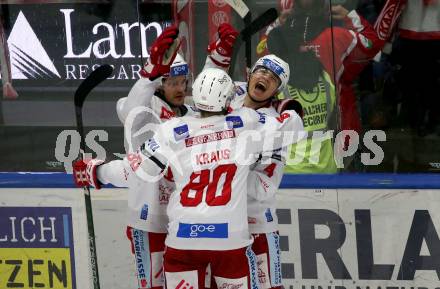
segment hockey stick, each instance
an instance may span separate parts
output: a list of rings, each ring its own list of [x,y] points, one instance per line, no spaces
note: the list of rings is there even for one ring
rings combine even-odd
[[[228,73],[231,76],[235,68],[236,59],[239,51],[244,41],[251,38],[251,36],[276,20],[278,16],[277,10],[274,8],[270,8],[258,17],[242,30],[238,36],[234,45],[233,52],[231,58],[231,62]]]
[[[80,84],[75,93],[74,99],[77,129],[80,135],[81,140],[80,147],[82,152],[79,157],[82,158],[85,151],[85,140],[83,128],[82,110],[85,99],[91,91],[94,88],[111,75],[113,69],[110,65],[106,64],[100,66],[95,70]],[[87,220],[89,244],[91,268],[92,272],[93,284],[93,289],[100,289],[97,258],[94,228],[92,207],[90,195],[90,190],[88,186],[84,186],[85,203]]]
[[[246,4],[241,0],[225,0],[226,3],[230,6],[239,14],[242,19],[245,19],[250,13],[250,11]]]
[[[225,2],[235,10],[240,16],[243,20],[244,24],[244,28],[250,25],[252,20],[252,16],[250,11],[246,4],[241,0],[225,0]],[[245,40],[245,49],[246,67],[250,67],[252,63],[251,59],[252,51],[251,43],[251,39],[250,37],[246,39]]]

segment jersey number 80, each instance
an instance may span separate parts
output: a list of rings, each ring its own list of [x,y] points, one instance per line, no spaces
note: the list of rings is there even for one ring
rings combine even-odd
[[[236,164],[224,164],[216,167],[213,171],[212,176],[212,180],[210,179],[211,175],[211,170],[207,169],[192,173],[188,184],[182,189],[180,202],[183,207],[194,207],[199,205],[202,201],[202,200],[206,186],[207,188],[205,201],[208,206],[221,206],[227,204],[231,198],[231,184],[236,172],[237,168]],[[216,196],[218,184],[220,179],[224,174],[225,176],[223,186],[220,195]],[[196,191],[193,197],[189,196],[190,191]]]

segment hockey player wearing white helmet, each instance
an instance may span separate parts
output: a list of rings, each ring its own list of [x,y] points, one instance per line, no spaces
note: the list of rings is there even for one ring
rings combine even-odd
[[[165,283],[167,288],[178,288],[183,286],[187,288],[202,289],[205,285],[205,270],[209,263],[213,278],[218,288],[224,288],[232,286],[239,288],[258,288],[258,274],[256,258],[250,247],[252,239],[248,229],[247,212],[247,195],[252,193],[254,198],[265,198],[266,196],[248,188],[250,164],[238,161],[245,155],[254,154],[266,148],[263,141],[245,142],[250,131],[264,134],[259,140],[272,139],[280,145],[275,138],[278,131],[302,131],[302,119],[293,111],[285,111],[282,118],[265,115],[244,107],[228,114],[227,109],[235,90],[233,83],[229,76],[221,69],[210,68],[202,71],[193,84],[193,99],[195,104],[201,111],[201,117],[187,116],[176,118],[159,125],[153,137],[143,144],[137,153],[142,160],[136,171],[139,176],[155,176],[170,169],[174,177],[176,188],[170,197],[167,212],[169,220],[164,259]],[[254,178],[253,183],[260,182]]]
[[[276,288],[281,288],[281,274],[280,245],[277,223],[275,194],[280,184],[285,164],[284,158],[285,150],[278,149],[273,152],[261,157],[251,168],[248,184],[248,190],[252,190],[257,194],[266,194],[267,198],[262,201],[248,195],[248,220],[249,230],[255,240],[251,248],[257,256],[260,275],[259,281],[261,289]],[[285,89],[290,76],[290,69],[288,64],[280,58],[274,55],[266,55],[257,60],[249,72],[247,82],[236,82],[237,87],[235,96],[230,107],[230,111],[244,107],[252,108],[261,113],[276,117],[286,109],[293,109],[302,115],[302,109],[298,102],[291,100],[280,102],[276,100],[276,95]],[[218,43],[223,39],[228,38],[226,31],[231,35],[235,35],[235,31],[229,24],[227,29],[219,30],[219,38]],[[218,53],[211,53],[207,59],[205,67],[215,67]],[[224,49],[221,51],[230,51],[230,55],[223,55],[222,60],[229,65],[233,42],[223,42],[223,47],[227,44],[231,45],[231,49]],[[215,289],[215,282],[211,281],[211,289]]]
[[[187,89],[189,66],[177,52],[179,41],[177,28],[169,27],[162,33],[152,45],[150,57],[141,73],[141,77],[132,88],[127,97],[121,98],[117,104],[117,113],[119,118],[124,125],[126,156],[125,160],[117,160],[104,164],[99,159],[75,164],[76,175],[86,175],[86,180],[75,180],[80,185],[91,185],[98,189],[104,184],[110,183],[117,186],[129,188],[128,199],[128,219],[127,236],[130,240],[132,253],[135,258],[137,282],[137,288],[162,288],[163,284],[162,259],[167,228],[166,208],[170,194],[174,189],[174,183],[170,174],[156,182],[146,182],[135,175],[132,171],[140,161],[133,152],[147,139],[152,136],[152,131],[148,131],[138,134],[145,125],[161,123],[174,117],[194,113],[193,109],[183,104]]]
[[[245,106],[260,106],[257,104],[265,103],[284,89],[289,79],[290,73],[290,69],[288,64],[280,58],[272,54],[259,58],[250,71],[250,74],[248,78],[247,89],[248,97],[245,101]]]

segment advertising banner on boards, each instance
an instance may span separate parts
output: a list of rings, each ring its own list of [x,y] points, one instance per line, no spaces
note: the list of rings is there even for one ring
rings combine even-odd
[[[0,207],[0,288],[65,288],[76,289],[74,246],[72,219],[72,212],[70,207]]]
[[[278,212],[279,220],[283,281],[285,288],[295,289],[440,289],[440,241],[439,237],[440,223],[440,192],[435,190],[384,190],[352,189],[342,190],[322,189],[280,190],[278,197]]]
[[[19,87],[25,87],[30,91],[36,91],[42,87],[50,87],[48,91],[61,92],[65,91],[65,87],[75,87],[95,69],[100,65],[106,63],[114,66],[114,71],[110,78],[112,87],[129,87],[139,78],[143,60],[149,56],[149,49],[154,41],[171,22],[171,8],[168,4],[169,15],[155,19],[149,15],[141,14],[146,9],[148,13],[152,8],[147,7],[140,12],[139,19],[135,5],[129,5],[124,1],[117,1],[113,4],[102,5],[82,4],[54,4],[10,5],[9,10],[10,25],[5,29],[11,60],[11,72],[15,85]]]

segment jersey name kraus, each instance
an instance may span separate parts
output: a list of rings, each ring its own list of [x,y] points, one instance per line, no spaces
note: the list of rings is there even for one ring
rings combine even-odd
[[[211,163],[216,162],[230,158],[230,150],[228,149],[222,149],[224,150],[211,151],[213,152],[197,154],[196,157],[196,161],[197,165],[202,165]]]

